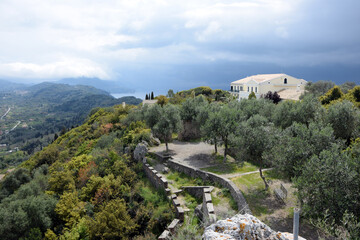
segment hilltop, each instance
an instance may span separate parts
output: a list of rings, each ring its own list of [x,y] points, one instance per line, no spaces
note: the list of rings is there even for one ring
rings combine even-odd
[[[84,124],[65,131],[55,141],[23,163],[3,180],[0,187],[0,237],[6,239],[29,238],[36,235],[38,239],[155,239],[162,233],[171,234],[173,239],[200,239],[206,226],[215,219],[230,217],[225,213],[249,212],[276,231],[291,231],[293,207],[301,207],[300,235],[308,239],[317,239],[319,234],[325,238],[335,237],[345,239],[359,237],[359,200],[359,192],[354,190],[360,188],[360,148],[358,94],[360,86],[355,86],[344,95],[336,86],[318,98],[309,93],[301,101],[283,101],[274,103],[271,99],[247,99],[237,102],[226,92],[203,87],[177,93],[171,97],[159,96],[157,104],[140,106],[118,106],[94,109]],[[184,223],[174,232],[163,231],[167,228],[172,231],[171,224],[175,217]],[[202,190],[200,197],[185,191],[184,187]]]

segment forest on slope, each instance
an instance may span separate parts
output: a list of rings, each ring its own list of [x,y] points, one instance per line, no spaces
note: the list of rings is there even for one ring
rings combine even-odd
[[[72,86],[66,84],[43,83],[27,87],[22,86],[21,90],[4,92],[0,93],[0,107],[1,115],[9,111],[7,115],[0,120],[1,125],[0,134],[0,143],[8,146],[2,147],[0,157],[0,167],[1,169],[16,165],[28,157],[35,151],[40,150],[54,139],[58,135],[65,132],[68,129],[83,123],[91,110],[96,107],[104,107],[113,106],[124,102],[128,104],[138,104],[142,101],[134,97],[125,97],[118,99],[114,98],[108,93],[93,87],[80,85]],[[13,150],[14,154],[9,154],[9,150]]]
[[[173,218],[171,208],[164,195],[153,190],[145,178],[140,164],[133,160],[132,153],[137,143],[143,141],[152,142],[152,133],[166,144],[176,135],[183,140],[204,139],[216,145],[225,145],[225,154],[231,154],[236,160],[253,162],[262,167],[273,167],[279,174],[291,180],[296,187],[299,204],[302,209],[302,216],[332,235],[341,238],[357,239],[360,235],[360,190],[360,139],[360,86],[353,87],[344,94],[339,87],[324,88],[319,97],[311,87],[301,101],[282,101],[276,105],[272,99],[254,99],[235,101],[226,92],[216,91],[204,87],[178,93],[169,98],[158,96],[158,104],[124,108],[120,106],[100,109],[91,115],[86,123],[67,132],[25,162],[1,182],[0,193],[0,238],[5,239],[27,238],[32,239],[103,239],[121,238],[126,239],[154,239]]]

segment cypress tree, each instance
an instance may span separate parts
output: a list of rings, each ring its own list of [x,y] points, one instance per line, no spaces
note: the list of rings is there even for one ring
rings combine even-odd
[[[151,100],[154,100],[154,94],[155,93],[151,92]]]

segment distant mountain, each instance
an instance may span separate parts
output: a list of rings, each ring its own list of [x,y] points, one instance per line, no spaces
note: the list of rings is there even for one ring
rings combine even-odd
[[[139,98],[131,97],[115,98],[105,91],[90,86],[61,84],[50,82],[45,82],[25,88],[24,94],[19,94],[12,92],[0,93],[0,115],[4,114],[6,111],[10,111],[10,117],[3,118],[0,131],[7,134],[0,134],[0,143],[7,144],[13,148],[18,147],[30,154],[48,144],[54,138],[54,134],[60,131],[83,123],[92,109],[100,107],[109,107],[123,103],[137,105],[143,101]],[[15,125],[16,128],[12,129]]]
[[[110,97],[109,93],[103,90],[98,89],[91,86],[77,85],[73,86],[66,84],[60,84],[48,82],[45,82],[29,87],[26,89],[28,92],[26,96],[28,98],[39,101],[42,100],[48,102],[58,103],[62,103],[74,99],[79,99],[84,96],[91,95],[104,95]]]
[[[16,83],[0,79],[0,92],[9,92],[17,90],[23,90],[28,87],[28,85],[20,83]]]
[[[114,81],[108,81],[102,80],[98,78],[91,78],[82,77],[78,78],[68,78],[62,79],[56,82],[57,83],[62,83],[72,85],[87,85],[92,86],[96,88],[104,90],[110,93],[131,93],[136,92],[132,89],[130,89],[123,86],[121,86],[121,84]]]

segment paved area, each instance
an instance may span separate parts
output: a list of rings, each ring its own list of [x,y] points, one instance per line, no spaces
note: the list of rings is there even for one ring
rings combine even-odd
[[[176,161],[186,165],[191,166],[198,168],[204,168],[216,165],[215,164],[215,159],[212,153],[214,153],[214,146],[203,142],[190,143],[186,142],[175,141],[169,144],[169,151],[174,161]],[[165,146],[166,145],[162,144],[159,146],[151,149],[152,152],[161,152],[165,151]],[[222,154],[223,152],[223,148],[219,147],[218,148],[219,153]]]

